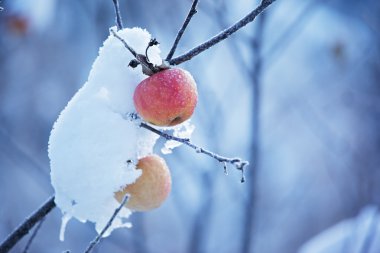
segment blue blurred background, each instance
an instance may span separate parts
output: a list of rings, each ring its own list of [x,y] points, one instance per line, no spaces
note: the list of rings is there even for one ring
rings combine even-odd
[[[173,188],[168,201],[160,208],[150,212],[132,214],[133,228],[116,230],[96,248],[95,252],[157,252],[282,253],[380,252],[376,232],[380,225],[380,216],[377,210],[380,199],[380,2],[376,0],[349,1],[345,0],[277,0],[263,15],[231,37],[182,65],[193,74],[198,84],[199,102],[192,120],[196,127],[191,141],[225,156],[238,156],[250,161],[245,184],[240,183],[240,173],[231,167],[226,177],[221,164],[184,146],[165,156],[172,172]],[[0,16],[0,241],[53,193],[50,183],[47,144],[52,125],[70,98],[85,82],[102,41],[108,36],[108,28],[114,25],[114,12],[111,0],[3,0],[0,4],[4,9]],[[161,43],[162,57],[166,56],[190,6],[192,1],[121,0],[120,5],[125,27],[144,27]],[[177,50],[176,56],[199,44],[235,22],[257,6],[258,2],[250,0],[200,0],[198,15],[194,16]],[[47,217],[28,252],[82,252],[96,235],[93,225],[72,221],[68,224],[65,241],[61,243],[58,238],[62,214],[55,208]],[[27,236],[15,248],[13,252],[21,252],[27,242]],[[317,236],[338,224],[343,225],[324,237]],[[358,232],[364,239],[353,237]]]

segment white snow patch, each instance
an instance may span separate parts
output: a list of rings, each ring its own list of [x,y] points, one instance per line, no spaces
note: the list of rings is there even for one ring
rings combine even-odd
[[[142,74],[141,67],[133,69],[127,65],[134,58],[118,39],[111,34],[105,41],[93,65],[86,83],[72,98],[55,123],[51,132],[48,150],[51,168],[51,181],[55,191],[55,202],[63,213],[62,227],[60,237],[63,241],[66,224],[72,216],[82,222],[90,221],[96,224],[96,229],[99,234],[119,205],[113,194],[127,184],[133,183],[140,175],[141,171],[136,169],[134,163],[127,162],[127,160],[135,160],[139,157],[151,153],[158,136],[140,128],[134,123],[125,119],[124,115],[134,112],[133,99],[133,92],[138,83],[146,77]],[[119,30],[118,34],[138,53],[144,54],[151,37],[148,32],[139,28]],[[132,213],[126,208],[122,208],[105,237],[114,229],[120,227],[129,227],[132,225],[124,220]],[[157,65],[161,63],[159,47],[155,46],[149,49],[149,60]]]
[[[190,121],[189,119],[181,124],[167,129],[173,130],[173,136],[185,139],[190,139],[191,136],[195,128],[195,124],[194,126]],[[174,148],[178,147],[182,145],[182,144],[183,143],[172,140],[167,140],[164,145],[164,147],[160,150],[164,154],[170,154]]]
[[[141,158],[153,153],[153,147],[159,137],[160,136],[150,131],[145,130],[147,129],[140,128],[138,133],[137,148],[138,152],[136,157]]]

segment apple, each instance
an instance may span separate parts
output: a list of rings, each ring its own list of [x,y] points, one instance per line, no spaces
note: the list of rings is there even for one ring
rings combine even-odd
[[[191,117],[197,103],[197,97],[198,97],[196,84],[191,74],[185,70],[177,68],[172,68],[163,70],[145,79],[136,87],[133,98],[136,111],[145,121],[158,126],[173,126],[183,122]]]
[[[147,211],[158,207],[162,204],[169,194],[171,189],[171,175],[164,159],[157,155],[149,155],[138,160],[136,167],[142,170],[142,175],[132,184],[128,185],[123,189],[115,193],[115,198],[121,203],[126,193],[130,195],[125,206],[134,211]]]

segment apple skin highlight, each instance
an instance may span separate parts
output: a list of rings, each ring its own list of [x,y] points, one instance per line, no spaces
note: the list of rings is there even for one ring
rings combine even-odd
[[[136,87],[133,98],[136,111],[145,121],[158,126],[173,126],[183,122],[191,117],[197,103],[198,96],[196,84],[193,78],[189,72],[185,70],[176,68],[161,71],[145,79]]]
[[[121,203],[126,193],[130,194],[129,198],[125,206],[133,211],[148,211],[159,207],[165,200],[168,196],[171,190],[171,175],[164,159],[157,155],[148,155],[148,156],[141,158],[136,165],[137,168],[142,170],[142,175],[134,183],[115,193],[115,198]]]

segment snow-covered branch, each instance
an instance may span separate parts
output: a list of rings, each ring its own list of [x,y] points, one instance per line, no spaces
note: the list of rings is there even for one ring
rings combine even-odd
[[[139,126],[148,130],[168,140],[173,140],[181,143],[194,149],[197,153],[201,153],[211,157],[223,164],[225,170],[226,172],[226,167],[227,163],[234,165],[236,169],[242,172],[242,177],[241,182],[245,182],[244,175],[244,171],[245,167],[250,163],[237,157],[233,158],[222,156],[192,143],[189,138],[180,138],[169,134],[160,130],[159,130],[144,122],[139,122]],[[127,119],[134,120],[141,120],[139,116],[135,113],[131,113],[127,115]]]

